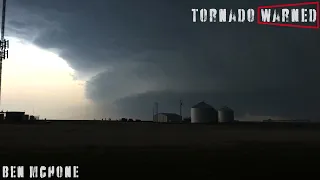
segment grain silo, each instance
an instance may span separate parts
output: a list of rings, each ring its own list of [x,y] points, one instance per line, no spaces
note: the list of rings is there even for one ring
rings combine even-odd
[[[191,123],[217,123],[218,121],[218,114],[216,110],[211,106],[210,105],[205,103],[206,102],[200,102],[191,108]]]
[[[230,108],[226,106],[223,107],[218,110],[218,115],[219,123],[229,123],[234,121],[234,111]]]

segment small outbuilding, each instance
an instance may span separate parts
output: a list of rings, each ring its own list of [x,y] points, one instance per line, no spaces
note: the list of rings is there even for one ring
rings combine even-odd
[[[154,122],[170,123],[177,123],[181,122],[182,118],[180,115],[173,113],[159,113],[155,115],[154,114],[153,121]]]

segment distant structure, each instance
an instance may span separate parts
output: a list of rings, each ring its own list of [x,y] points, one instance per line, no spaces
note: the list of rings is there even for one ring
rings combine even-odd
[[[186,123],[191,123],[191,117],[187,117],[182,119],[184,120],[181,122]]]
[[[24,115],[24,120],[28,120],[27,121],[29,120],[29,115],[27,114]]]
[[[154,122],[169,123],[177,123],[181,122],[181,118],[182,119],[180,115],[173,113],[157,113],[159,114],[155,114],[153,120],[154,118]]]
[[[30,122],[31,121],[37,120],[36,119],[36,117],[32,115],[29,117]]]
[[[293,120],[277,120],[267,119],[269,120],[265,120],[261,121],[264,122],[269,123],[267,122],[274,123],[309,123],[312,121],[308,119],[303,119],[299,120],[301,119]]]
[[[13,111],[9,112],[6,112],[5,120],[8,121],[24,121],[25,119],[25,112],[18,112]]]
[[[5,121],[18,122],[32,120],[36,120],[37,118],[38,117],[27,115],[29,114],[25,114],[25,112],[13,111],[7,111],[5,112],[1,111],[0,114],[0,121]]]
[[[121,118],[120,122],[121,121],[124,122],[128,122],[128,119],[126,118]]]
[[[218,113],[213,107],[206,103],[202,101],[191,108],[191,123],[218,123]]]
[[[230,108],[226,106],[223,107],[218,110],[218,117],[219,123],[227,123],[234,122],[234,111]]]

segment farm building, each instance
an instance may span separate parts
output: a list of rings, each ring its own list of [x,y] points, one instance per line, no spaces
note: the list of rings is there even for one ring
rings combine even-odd
[[[23,121],[25,118],[25,112],[16,112],[12,111],[14,112],[6,112],[5,120],[14,121]]]
[[[176,123],[181,122],[181,118],[182,119],[180,115],[173,113],[159,113],[155,115],[154,114],[153,121],[156,122],[171,123]]]

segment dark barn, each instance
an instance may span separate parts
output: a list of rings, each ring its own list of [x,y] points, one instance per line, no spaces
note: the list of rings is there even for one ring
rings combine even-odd
[[[21,121],[25,120],[25,112],[6,112],[6,115],[5,120],[10,121]]]

